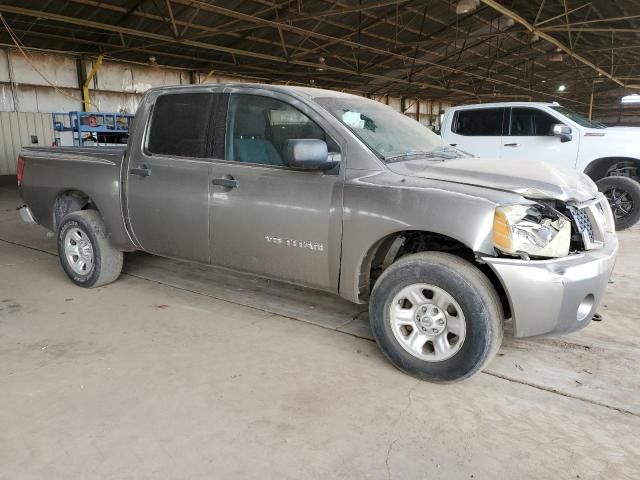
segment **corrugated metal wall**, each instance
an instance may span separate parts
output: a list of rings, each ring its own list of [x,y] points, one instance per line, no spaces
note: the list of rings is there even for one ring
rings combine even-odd
[[[31,135],[37,136],[38,145],[49,146],[53,139],[50,113],[82,110],[81,90],[78,78],[78,57],[66,54],[30,52],[31,60],[56,88],[52,88],[33,68],[20,52],[12,48],[0,48],[0,175],[15,174],[16,157],[22,146],[31,145]],[[158,86],[187,84],[191,81],[213,83],[252,81],[232,77],[191,72],[185,70],[125,63],[106,60],[95,76],[90,87],[90,96],[93,107],[103,112],[119,112],[134,113],[145,91]],[[442,111],[449,105],[422,99],[416,99],[387,96],[373,96],[375,100],[386,103],[399,111],[404,103],[405,114],[419,121],[429,128],[438,130]],[[94,59],[84,59],[80,67],[87,73],[91,71]]]
[[[22,146],[50,146],[53,141],[52,119],[50,114],[40,113],[16,112],[0,112],[0,175],[8,175],[15,174],[17,157]],[[32,141],[37,139],[37,144]]]

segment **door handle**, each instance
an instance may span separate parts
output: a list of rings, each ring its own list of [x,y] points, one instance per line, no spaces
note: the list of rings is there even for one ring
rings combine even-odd
[[[450,146],[455,147],[457,146],[457,143],[450,143]]]
[[[129,171],[130,174],[137,175],[141,177],[148,177],[152,174],[151,173],[150,169],[145,165],[139,165],[141,166],[131,168]]]
[[[223,177],[213,178],[212,180],[212,184],[215,185],[222,186],[230,189],[237,188],[239,184],[239,182],[232,177],[228,176],[229,177]]]
[[[508,143],[503,145],[506,147],[517,147],[521,145],[518,143]]]

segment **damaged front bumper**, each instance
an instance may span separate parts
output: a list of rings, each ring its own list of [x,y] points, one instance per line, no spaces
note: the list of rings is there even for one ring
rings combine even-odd
[[[526,337],[547,334],[565,333],[578,330],[588,325],[600,302],[614,267],[618,249],[618,241],[616,235],[608,235],[602,248],[591,250],[561,258],[545,260],[525,260],[495,257],[483,257],[482,260],[488,264],[499,278],[507,294],[511,309],[515,337]]]

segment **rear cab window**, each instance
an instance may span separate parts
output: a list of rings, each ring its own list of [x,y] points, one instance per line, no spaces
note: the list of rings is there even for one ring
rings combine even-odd
[[[466,136],[501,136],[503,133],[503,121],[505,108],[480,108],[478,109],[462,109],[455,112],[451,127],[451,131],[456,134]]]

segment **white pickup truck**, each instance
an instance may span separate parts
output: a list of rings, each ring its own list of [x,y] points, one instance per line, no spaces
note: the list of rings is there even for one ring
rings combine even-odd
[[[442,124],[441,135],[446,142],[459,149],[482,158],[502,158],[515,161],[542,160],[560,168],[577,170],[586,174],[595,182],[608,199],[614,212],[617,230],[622,230],[634,225],[640,217],[640,128],[628,127],[609,127],[591,120],[556,103],[522,102],[507,102],[487,104],[467,105],[450,108],[445,112]]]

